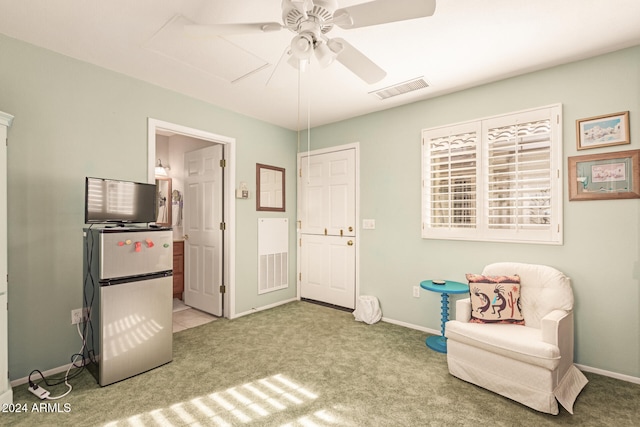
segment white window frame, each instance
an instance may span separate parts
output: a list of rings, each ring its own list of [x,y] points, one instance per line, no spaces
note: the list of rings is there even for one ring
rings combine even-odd
[[[548,106],[536,108],[449,125],[422,130],[422,238],[432,239],[527,243],[563,245],[563,211],[562,104]],[[542,194],[548,194],[550,205],[541,211],[543,215],[538,224],[531,218],[521,220],[518,214],[511,215],[504,226],[489,218],[489,130],[499,127],[549,120],[549,149],[548,166],[549,177],[547,190],[546,174],[537,174],[544,177]],[[437,182],[432,180],[432,167],[438,165],[440,151],[432,153],[432,146],[441,141],[453,141],[453,135],[464,135],[467,140],[465,153],[467,161],[465,165],[464,178],[470,184],[463,189],[472,192],[462,198],[462,206],[467,206],[465,199],[470,199],[469,208],[455,208],[453,198],[455,183],[444,189],[442,195],[449,198],[448,204],[440,202],[435,206],[432,197],[437,197]],[[524,153],[525,161],[516,160],[508,165],[516,166],[527,161],[526,150],[520,151],[520,147],[531,147],[521,138],[514,141],[515,153]],[[460,160],[449,154],[449,171],[460,173]],[[448,206],[450,219],[436,218],[441,211],[440,206]],[[515,178],[514,188],[532,184],[525,179]],[[540,202],[529,197],[529,203],[523,195],[516,205]],[[469,168],[473,163],[473,141],[475,141],[475,174]],[[528,210],[530,217],[533,211],[530,207],[518,211]],[[475,184],[475,207],[473,190]]]

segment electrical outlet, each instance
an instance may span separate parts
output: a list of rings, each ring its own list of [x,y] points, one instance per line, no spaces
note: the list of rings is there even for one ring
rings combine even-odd
[[[71,324],[74,325],[82,322],[86,320],[86,310],[84,309],[75,309],[71,311]]]
[[[413,297],[418,298],[420,297],[420,288],[418,286],[414,286],[413,289]]]

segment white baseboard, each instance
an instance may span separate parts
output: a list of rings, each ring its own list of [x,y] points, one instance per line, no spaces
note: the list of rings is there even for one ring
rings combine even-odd
[[[640,384],[640,378],[632,376],[595,368],[588,366],[579,364],[575,364],[580,370],[593,373],[636,384]],[[440,335],[442,331],[428,328],[384,317],[381,320],[385,322],[417,330],[436,335]]]
[[[575,364],[580,370],[597,374],[637,384],[640,384],[640,378],[605,370],[600,369],[587,366],[579,364]]]
[[[48,370],[41,373],[46,377],[64,372],[65,373],[70,367],[73,368],[72,363]],[[12,387],[13,387],[28,383],[29,378],[27,375],[26,377],[17,379],[10,382]],[[32,379],[40,382],[41,378],[39,375],[33,375]]]
[[[419,330],[428,333],[436,335],[440,335],[441,334],[440,330],[436,330],[429,328],[424,327],[396,320],[387,318],[386,317],[382,317],[382,321],[389,323],[394,324],[405,327],[410,329]]]
[[[252,308],[251,310],[240,313],[237,313],[232,317],[229,319],[233,319],[247,315],[261,311],[262,311],[276,307],[282,305],[295,301],[296,301],[300,300],[299,299],[295,297],[290,299],[271,304],[256,308]]]

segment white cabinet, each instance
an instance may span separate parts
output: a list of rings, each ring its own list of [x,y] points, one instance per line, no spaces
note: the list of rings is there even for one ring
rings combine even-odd
[[[13,120],[13,116],[0,111],[0,404],[9,403],[13,403],[13,396],[8,376],[8,332],[7,279],[7,173],[6,169],[7,161],[7,146],[6,142],[7,134],[7,130]]]

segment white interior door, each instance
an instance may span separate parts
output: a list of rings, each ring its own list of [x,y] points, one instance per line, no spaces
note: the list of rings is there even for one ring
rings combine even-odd
[[[185,161],[184,227],[185,239],[184,254],[185,260],[184,277],[185,281],[184,292],[185,304],[217,316],[222,316],[222,294],[220,290],[223,274],[222,268],[223,262],[222,233],[221,227],[223,208],[223,169],[220,164],[223,154],[223,145],[213,145],[202,149],[185,153]]]
[[[347,237],[316,235],[305,234],[301,235],[299,252],[301,259],[301,297],[313,300],[320,301],[347,308],[355,308],[355,245],[353,237]]]
[[[300,159],[299,188],[301,189],[299,207],[300,232],[306,234],[316,234],[342,236],[355,236],[356,227],[355,148],[308,156],[304,155]]]
[[[306,298],[349,308],[355,308],[356,285],[356,174],[356,148],[349,148],[328,152],[300,156],[299,161],[298,187],[299,191],[298,217],[299,221],[299,267],[300,297]]]

